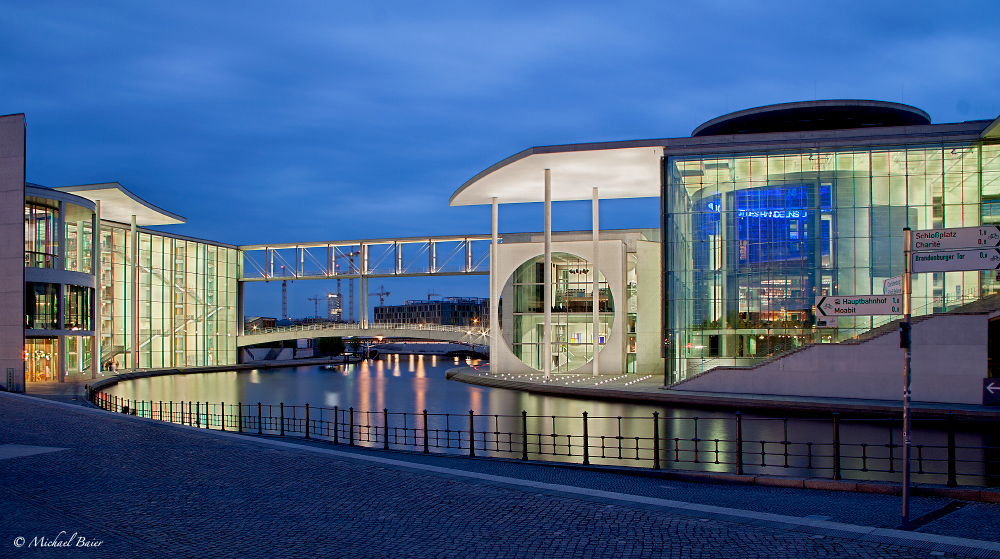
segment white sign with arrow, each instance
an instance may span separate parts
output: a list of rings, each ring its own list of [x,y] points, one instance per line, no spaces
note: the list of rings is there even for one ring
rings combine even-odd
[[[816,297],[815,305],[820,316],[860,316],[883,315],[899,315],[903,313],[903,296],[883,295],[849,295],[847,296],[822,296]]]

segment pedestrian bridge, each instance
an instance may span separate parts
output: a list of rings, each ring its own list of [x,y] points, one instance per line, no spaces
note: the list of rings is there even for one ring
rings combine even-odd
[[[489,330],[485,328],[430,324],[371,323],[364,325],[359,323],[319,323],[313,324],[261,329],[247,332],[237,336],[237,346],[242,347],[285,340],[327,337],[350,337],[446,341],[480,345],[488,344]]]

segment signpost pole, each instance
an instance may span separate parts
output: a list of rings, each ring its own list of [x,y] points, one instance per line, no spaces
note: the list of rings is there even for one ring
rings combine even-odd
[[[902,287],[904,316],[901,326],[900,344],[904,351],[903,380],[903,438],[904,442],[901,529],[909,530],[910,472],[910,452],[911,440],[910,417],[911,343],[911,304],[912,278],[911,265],[912,233],[909,227],[903,229],[904,261],[904,269]]]

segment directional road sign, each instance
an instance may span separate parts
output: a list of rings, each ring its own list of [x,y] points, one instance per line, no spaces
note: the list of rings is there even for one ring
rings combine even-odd
[[[1000,269],[1000,250],[993,248],[978,250],[916,252],[912,253],[912,273],[934,272],[990,270]]]
[[[972,227],[913,231],[913,251],[953,249],[986,248],[1000,246],[1000,227],[993,225]]]
[[[903,276],[901,275],[884,280],[883,289],[883,293],[887,295],[902,295]]]
[[[994,378],[985,378],[983,385],[983,405],[1000,406],[1000,379]]]
[[[858,316],[881,315],[903,315],[903,296],[883,295],[849,295],[847,296],[824,296],[816,297],[816,306],[818,314],[822,316]]]

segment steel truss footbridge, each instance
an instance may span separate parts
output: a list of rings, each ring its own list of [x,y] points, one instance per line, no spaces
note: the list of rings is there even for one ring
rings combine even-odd
[[[241,263],[238,280],[239,322],[238,347],[289,339],[334,336],[377,337],[451,341],[481,345],[489,337],[488,329],[430,324],[375,324],[369,322],[368,283],[369,279],[419,277],[489,275],[491,235],[461,235],[277,244],[239,246]],[[248,282],[323,280],[331,279],[360,279],[361,322],[348,324],[325,323],[270,329],[266,331],[243,331],[243,286]]]

